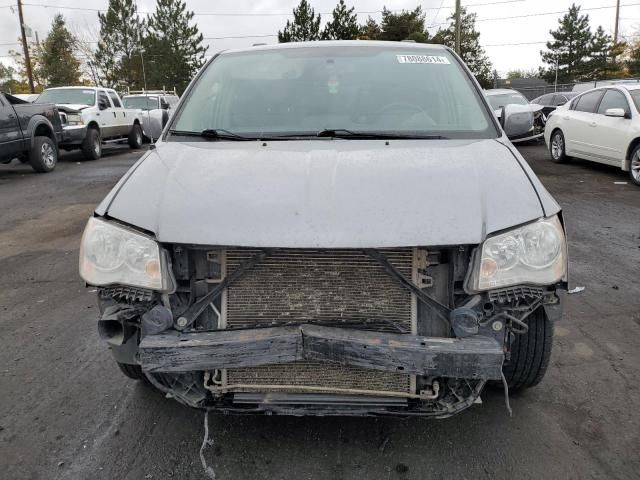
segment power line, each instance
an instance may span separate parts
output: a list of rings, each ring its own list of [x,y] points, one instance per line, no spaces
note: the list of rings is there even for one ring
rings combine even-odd
[[[194,15],[199,16],[243,17],[278,16],[293,16],[293,12],[202,12],[194,11]],[[63,6],[35,3],[23,3],[23,6],[60,9],[80,11],[99,12],[104,12],[108,10],[104,9],[84,7]],[[471,8],[478,7],[501,4],[520,3],[527,0],[499,0],[489,2],[470,4],[465,6]],[[373,10],[369,11],[354,11],[359,15],[368,15],[382,13],[384,10]],[[430,7],[421,9],[424,11],[439,11],[442,7],[442,3],[440,7]],[[148,15],[154,13],[149,11],[137,11],[141,14]],[[331,15],[333,12],[319,12],[320,15]],[[388,10],[392,12],[399,12],[402,10]],[[455,8],[452,5],[444,8]]]

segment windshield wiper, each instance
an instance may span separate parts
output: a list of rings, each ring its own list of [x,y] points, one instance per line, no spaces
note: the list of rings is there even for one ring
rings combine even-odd
[[[189,131],[175,130],[171,129],[169,133],[180,136],[193,136],[207,139],[216,140],[245,141],[255,141],[260,139],[253,137],[248,137],[240,135],[224,129],[207,129],[200,131]]]
[[[339,128],[337,129],[325,129],[316,133],[316,137],[326,137],[346,139],[352,138],[355,139],[446,139],[448,138],[440,135],[409,134],[395,133],[375,132],[355,131]]]

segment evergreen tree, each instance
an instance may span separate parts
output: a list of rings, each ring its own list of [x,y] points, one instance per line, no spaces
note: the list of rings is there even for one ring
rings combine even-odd
[[[475,28],[476,17],[476,13],[470,13],[463,7],[460,13],[460,50],[459,55],[469,68],[483,88],[490,88],[493,82],[492,71],[492,65],[479,41],[480,34]],[[446,29],[441,29],[436,33],[432,39],[432,43],[439,43],[454,48],[455,44],[455,16],[451,15],[448,19],[450,23]]]
[[[354,6],[348,9],[343,0],[340,0],[332,12],[332,20],[326,25],[322,34],[322,39],[333,40],[350,40],[358,38],[359,28],[357,21],[357,16],[354,12]]]
[[[590,49],[590,60],[588,64],[590,79],[604,80],[624,76],[624,65],[616,59],[624,55],[626,44],[623,42],[614,42],[611,36],[605,33],[602,27],[599,25],[592,38]]]
[[[283,31],[278,31],[278,39],[280,43],[320,40],[321,36],[320,31],[320,26],[321,18],[320,14],[316,15],[314,10],[306,0],[301,0],[299,6],[293,9],[293,14],[294,18],[292,23],[288,19]]]
[[[204,55],[207,49],[203,44],[203,36],[196,24],[192,22],[195,13],[186,9],[186,3],[181,0],[158,0],[154,14],[147,21],[147,37],[144,41],[145,49],[144,53],[146,74],[149,88],[175,88],[181,93],[204,62]]]
[[[378,40],[382,32],[380,27],[374,19],[368,16],[367,22],[359,27],[359,33],[357,38],[361,40]]]
[[[80,83],[80,63],[75,55],[75,39],[66,27],[63,15],[59,14],[54,17],[51,30],[41,45],[39,72],[40,76],[44,81],[47,87],[51,87],[69,85],[76,85]]]
[[[588,71],[588,62],[592,48],[593,36],[590,29],[588,15],[580,15],[580,7],[573,4],[565,15],[558,20],[559,25],[558,29],[549,31],[554,40],[546,43],[547,51],[541,51],[542,61],[550,67],[541,71],[543,77],[550,82],[554,82],[556,73],[556,61],[558,69],[558,83],[565,83],[580,80]]]
[[[425,15],[422,11],[422,7],[418,6],[414,10],[410,11],[404,10],[397,14],[393,13],[385,7],[383,7],[381,26],[381,32],[377,39],[381,40],[392,41],[413,40],[418,43],[425,43],[430,39],[425,27]]]
[[[100,28],[100,36],[93,64],[97,66],[101,73],[101,77],[107,86],[116,87],[142,88],[144,86],[142,68],[141,50],[144,22],[139,18],[134,0],[109,0],[108,8],[106,13],[98,13]]]

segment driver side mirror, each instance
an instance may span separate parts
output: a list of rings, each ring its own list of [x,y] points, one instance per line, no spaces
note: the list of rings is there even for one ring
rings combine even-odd
[[[98,102],[99,111],[100,110],[106,110],[109,106],[108,104],[105,100],[101,99]]]

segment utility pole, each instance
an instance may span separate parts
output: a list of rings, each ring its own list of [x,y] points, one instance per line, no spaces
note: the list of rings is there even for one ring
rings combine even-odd
[[[618,39],[619,25],[619,16],[620,4],[620,0],[617,0],[616,5],[616,17],[615,21],[614,38],[614,43],[617,43]]]
[[[620,4],[620,0],[616,0],[616,15],[614,33],[614,45],[616,45],[618,41],[619,25],[619,16]],[[615,54],[612,58],[613,63],[615,64],[616,60]]]
[[[461,7],[461,0],[456,0],[455,9],[455,51],[459,56],[461,53],[461,38],[460,40],[461,32],[460,17],[461,11],[460,13]]]
[[[31,64],[26,36],[23,17],[22,4],[22,0],[17,0],[17,4],[18,8],[19,18],[21,33],[23,48],[25,59],[25,63],[29,86],[31,94],[35,93]]]

